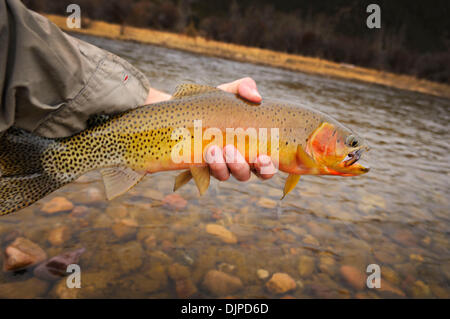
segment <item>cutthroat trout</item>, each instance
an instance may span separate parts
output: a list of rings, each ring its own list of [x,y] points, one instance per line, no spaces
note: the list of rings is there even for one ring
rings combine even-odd
[[[364,140],[329,116],[306,107],[274,101],[264,101],[259,105],[248,102],[237,96],[212,87],[192,84],[185,84],[178,87],[171,100],[144,106],[98,121],[87,129],[71,137],[55,139],[44,138],[16,128],[11,128],[0,136],[0,214],[4,215],[28,206],[90,170],[101,169],[107,198],[111,199],[124,193],[136,184],[148,173],[171,170],[186,170],[176,177],[174,191],[193,178],[201,194],[208,188],[210,177],[209,168],[202,155],[208,144],[218,144],[227,134],[227,128],[241,128],[234,132],[232,142],[250,162],[263,153],[269,155],[279,170],[288,173],[283,197],[293,189],[302,174],[353,176],[363,174],[369,170],[358,163],[361,153],[368,148]],[[199,133],[193,124],[201,120],[200,135],[215,127],[216,132],[207,139],[203,135],[199,145],[191,142]],[[257,141],[250,138],[248,132],[267,129],[267,134],[261,134]],[[244,141],[245,148],[240,150],[239,139]],[[175,159],[173,155],[181,155],[184,160]],[[180,129],[189,135],[175,133]],[[200,156],[195,151],[199,146]],[[274,127],[276,134],[271,133]]]

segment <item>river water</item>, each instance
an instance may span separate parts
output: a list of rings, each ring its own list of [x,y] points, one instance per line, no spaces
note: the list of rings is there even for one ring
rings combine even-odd
[[[450,298],[449,197],[450,175],[450,100],[373,85],[303,74],[274,68],[196,55],[158,47],[85,36],[79,37],[125,58],[147,75],[153,87],[172,93],[180,82],[216,85],[247,76],[254,78],[263,97],[281,99],[310,106],[331,115],[366,138],[372,150],[363,156],[372,169],[368,174],[353,178],[304,176],[294,191],[278,204],[286,174],[280,173],[270,180],[263,182],[255,178],[245,184],[232,179],[221,183],[215,181],[206,195],[200,198],[192,182],[171,196],[175,173],[160,173],[147,177],[128,193],[109,202],[104,199],[103,188],[98,173],[90,173],[20,212],[0,218],[0,238],[3,251],[16,237],[24,237],[39,245],[50,257],[82,247],[86,250],[79,260],[82,288],[68,289],[65,278],[51,281],[36,278],[31,268],[16,272],[0,272],[0,297],[96,298],[100,297],[147,298],[222,297],[267,298],[396,298],[401,297]],[[48,214],[43,211],[44,205],[56,197],[64,197],[75,206],[66,211]],[[381,288],[369,288],[366,284],[369,264],[379,265],[381,272]],[[268,282],[274,273],[284,273],[277,287],[285,287],[277,290]],[[210,233],[215,228],[223,231],[221,236]]]

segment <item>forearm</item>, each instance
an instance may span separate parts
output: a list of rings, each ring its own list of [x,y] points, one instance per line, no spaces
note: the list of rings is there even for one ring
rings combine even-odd
[[[146,103],[150,87],[147,79],[141,72],[122,59],[110,53],[66,34],[45,18],[25,8],[19,0],[0,0],[0,73],[0,133],[13,125],[47,137],[60,137],[70,135],[84,129],[88,118],[94,114],[108,114],[121,112]]]
[[[172,97],[171,95],[153,88],[150,88],[149,93],[144,104],[150,104],[168,100]]]

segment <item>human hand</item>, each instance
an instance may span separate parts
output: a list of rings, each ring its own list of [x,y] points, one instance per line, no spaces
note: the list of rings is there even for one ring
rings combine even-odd
[[[238,181],[246,181],[250,178],[252,170],[258,176],[263,179],[268,179],[272,177],[276,171],[271,159],[268,155],[259,155],[255,163],[248,164],[243,157],[232,144],[224,146],[223,151],[220,147],[213,145],[206,150],[206,160],[209,165],[212,176],[221,181],[226,181],[230,176],[230,172]],[[252,102],[259,103],[262,99],[258,92],[256,84],[253,79],[247,77],[232,82],[219,85],[218,88],[231,93],[238,94],[242,97]]]

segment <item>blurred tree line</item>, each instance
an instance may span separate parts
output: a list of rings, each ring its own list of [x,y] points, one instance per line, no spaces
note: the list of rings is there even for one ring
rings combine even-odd
[[[183,33],[193,36],[199,35],[211,39],[321,58],[400,73],[408,74],[435,81],[450,83],[450,1],[364,0],[279,0],[275,1],[263,0],[234,0],[230,1],[208,0],[75,0],[22,0],[27,6],[35,11],[65,15],[67,4],[76,3],[81,7],[82,17],[127,25]],[[368,14],[365,9],[369,3],[378,3],[381,8],[381,29],[370,29],[365,25]]]

